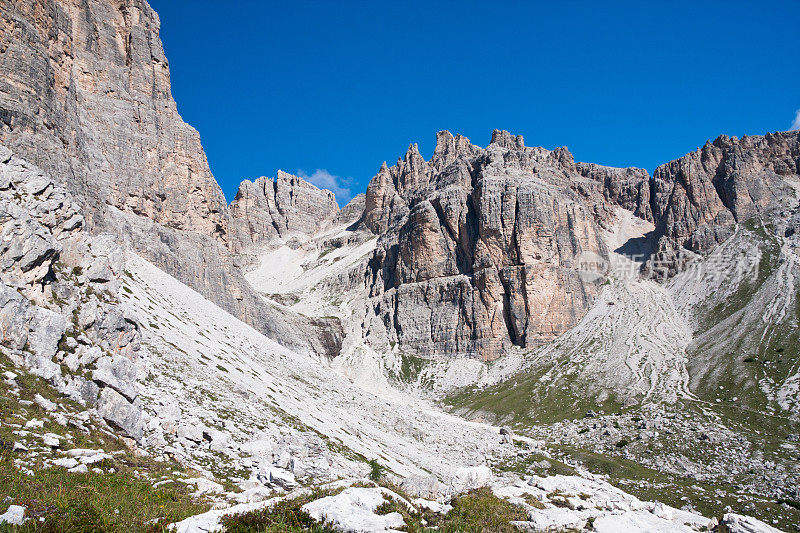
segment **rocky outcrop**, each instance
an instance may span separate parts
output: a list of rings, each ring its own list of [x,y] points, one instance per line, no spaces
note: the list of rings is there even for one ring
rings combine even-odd
[[[91,235],[84,231],[83,220],[70,193],[37,168],[0,145],[0,263],[3,267],[0,273],[0,346],[12,361],[53,384],[60,392],[85,405],[96,406],[102,418],[122,429],[126,435],[138,441],[142,435],[140,408],[133,404],[136,397],[136,381],[145,370],[136,366],[140,344],[139,324],[129,318],[116,299],[124,273],[124,259],[119,243],[111,234]]]
[[[51,180],[40,171],[12,153],[9,149],[0,145],[0,222],[2,229],[0,236],[0,266],[7,282],[19,286],[27,284],[40,285],[51,274],[52,262],[62,250],[60,240],[83,228],[84,220],[79,208],[64,189],[55,187]]]
[[[342,208],[334,220],[334,224],[353,224],[359,222],[364,212],[366,205],[366,193],[361,193],[356,196]]]
[[[755,216],[792,208],[796,198],[786,178],[800,184],[800,133],[789,132],[739,138],[723,136],[692,153],[657,168],[652,179],[645,170],[575,163],[567,149],[525,148],[523,137],[496,130],[486,150],[472,145],[466,138],[440,131],[433,157],[426,162],[414,144],[394,167],[384,164],[368,186],[362,223],[381,238],[369,270],[368,283],[378,324],[386,324],[386,336],[377,335],[381,342],[399,342],[404,349],[423,354],[476,354],[492,360],[510,345],[532,346],[551,340],[577,323],[598,293],[596,287],[581,275],[585,261],[603,263],[607,257],[597,231],[612,228],[618,206],[656,225],[648,240],[652,247],[643,272],[660,280],[679,272],[695,254],[706,254],[732,234],[735,225]],[[602,272],[592,280],[602,283]],[[367,327],[372,334],[378,326],[374,324]]]
[[[656,168],[652,180],[642,169],[622,169],[582,163],[576,165],[579,172],[591,181],[579,183],[578,189],[587,193],[587,198],[603,196],[607,202],[594,206],[602,223],[604,206],[615,204],[631,211],[638,217],[655,223],[656,227],[651,237],[653,248],[644,268],[644,274],[657,279],[666,279],[681,271],[696,254],[705,255],[733,234],[735,225],[753,217],[783,210],[793,207],[794,197],[791,185],[785,180],[800,180],[800,135],[796,132],[780,132],[757,136],[745,136],[740,139],[723,135],[693,152]]]
[[[332,191],[323,190],[300,178],[279,170],[276,178],[260,177],[253,182],[246,180],[241,183],[235,197],[230,206],[233,230],[232,238],[241,251],[264,244],[277,237],[286,238],[294,234],[314,234],[331,222],[339,214],[339,208]]]
[[[414,144],[393,168],[384,164],[368,186],[362,223],[382,237],[369,267],[368,282],[376,315],[386,326],[388,342],[400,342],[404,349],[425,355],[476,355],[486,359],[498,358],[509,345],[528,347],[549,341],[575,324],[592,303],[601,280],[586,281],[580,274],[581,262],[589,257],[608,257],[587,194],[593,195],[593,204],[605,201],[589,188],[580,194],[574,184],[581,179],[571,154],[565,149],[525,148],[523,137],[496,130],[486,150],[473,145],[465,138],[440,131],[433,157],[426,162]]]
[[[584,187],[589,188],[587,198],[602,197],[605,201],[598,207],[605,207],[609,205],[618,205],[632,212],[638,217],[651,222],[653,221],[653,216],[650,199],[650,176],[646,170],[637,168],[622,168],[610,167],[589,163],[576,163],[576,168],[579,173],[591,181],[579,181],[576,185],[580,190]]]
[[[772,210],[778,210],[794,206],[794,195],[784,178],[800,179],[800,133],[795,131],[755,136],[734,137],[722,136],[693,152],[657,168],[653,177],[651,198],[653,215],[656,223],[654,252],[646,268],[647,273],[659,278],[671,276],[683,267],[693,253],[705,254],[731,235],[735,224]]]

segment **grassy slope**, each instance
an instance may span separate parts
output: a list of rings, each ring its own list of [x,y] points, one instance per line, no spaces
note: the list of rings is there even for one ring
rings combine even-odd
[[[761,320],[779,285],[780,243],[769,228],[750,220],[745,226],[756,238],[762,254],[757,277],[738,286],[732,296],[722,301],[715,299],[713,294],[694,312],[699,325],[696,340],[689,348],[689,370],[692,377],[692,390],[702,399],[715,402],[718,397],[724,402],[736,397],[736,404],[746,410],[764,412],[775,412],[776,405],[771,405],[758,383],[765,379],[781,383],[797,365],[800,352],[800,337],[797,329],[799,312],[797,295],[790,295],[793,301],[789,311],[781,320],[766,324]]]
[[[540,380],[541,376],[547,372],[550,368],[542,368],[535,371],[523,371],[508,380],[486,388],[469,388],[458,390],[445,397],[444,403],[466,418],[482,416],[499,425],[509,424],[519,429],[535,425],[551,423],[563,420],[582,417],[588,410],[612,412],[619,409],[620,405],[611,394],[605,401],[598,402],[596,398],[587,398],[581,394],[581,387],[577,384],[568,384],[553,386],[544,385]]]
[[[60,425],[50,419],[50,414],[36,404],[25,405],[19,401],[32,401],[36,394],[61,404],[66,412],[78,412],[80,407],[60,395],[46,382],[13,366],[5,355],[0,352],[0,371],[10,370],[18,375],[16,381],[20,387],[19,396],[14,396],[4,385],[0,393],[0,507],[0,515],[13,503],[27,507],[26,515],[38,518],[18,528],[0,524],[0,531],[82,532],[87,531],[128,532],[162,530],[156,523],[169,523],[206,510],[209,505],[188,495],[187,485],[173,481],[190,475],[177,463],[157,461],[131,453],[121,441],[96,429],[87,434],[73,427]],[[13,452],[13,443],[21,438],[13,432],[32,418],[46,421],[40,433],[52,433],[65,437],[62,441],[62,449],[83,448],[102,449],[108,453],[116,452],[113,457],[93,466],[101,468],[104,473],[70,473],[60,467],[42,468],[41,456],[31,461],[28,452]],[[24,472],[14,463],[21,461],[29,465],[33,475]],[[155,489],[152,485],[156,481],[166,479],[173,480]]]

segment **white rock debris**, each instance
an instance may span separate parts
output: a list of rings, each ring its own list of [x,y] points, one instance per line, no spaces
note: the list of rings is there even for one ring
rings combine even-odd
[[[403,526],[404,522],[401,514],[397,512],[391,512],[387,514],[377,514],[375,509],[389,499],[393,499],[410,509],[414,509],[411,504],[395,493],[383,488],[373,488],[351,487],[336,495],[322,498],[306,504],[301,508],[318,521],[328,524],[342,531],[359,533],[392,531]]]
[[[26,510],[24,507],[17,505],[11,505],[0,517],[0,524],[18,525],[22,525],[26,519],[24,515]]]
[[[16,407],[3,421],[2,452],[11,451],[14,468],[32,476],[37,466],[103,474],[118,452],[77,448],[85,434],[100,433],[155,461],[175,460],[194,472],[179,479],[144,479],[153,486],[182,482],[218,508],[175,524],[178,532],[213,531],[223,515],[258,509],[324,484],[345,490],[305,505],[311,515],[348,531],[386,531],[403,527],[402,515],[375,513],[386,498],[445,514],[456,495],[484,486],[528,510],[520,530],[695,532],[718,525],[694,512],[687,495],[683,509],[641,500],[609,483],[642,482],[636,487],[699,494],[720,510],[736,501],[736,510],[714,518],[728,532],[770,533],[778,530],[743,513],[798,517],[793,503],[799,500],[800,332],[800,131],[717,139],[653,172],[577,162],[567,148],[527,147],[522,136],[495,129],[486,148],[444,130],[437,134],[433,156],[426,160],[415,143],[394,165],[382,164],[365,192],[340,209],[333,194],[286,172],[243,182],[230,205],[212,175],[197,132],[181,119],[172,95],[158,16],[146,2],[72,1],[17,0],[0,5],[0,339],[4,400]],[[570,452],[652,469],[671,482],[594,477]],[[414,498],[408,502],[384,488],[355,486],[374,467]],[[26,510],[11,501],[0,522],[21,523]],[[560,471],[577,475],[532,475]]]

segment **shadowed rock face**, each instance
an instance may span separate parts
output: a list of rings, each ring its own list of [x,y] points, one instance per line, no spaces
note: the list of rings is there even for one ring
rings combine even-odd
[[[236,316],[280,342],[300,351],[336,355],[342,330],[337,324],[316,324],[303,317],[271,308],[245,281],[231,252],[240,248],[238,239],[230,234],[230,213],[221,190],[210,172],[198,133],[181,119],[171,95],[169,69],[158,34],[159,18],[144,0],[22,0],[0,3],[0,141],[53,177],[82,205],[87,227],[94,232],[111,231],[121,236],[135,251]]]
[[[389,339],[399,341],[405,349],[424,354],[476,355],[489,360],[498,358],[509,345],[532,346],[551,340],[574,325],[583,316],[597,294],[602,279],[586,281],[579,275],[580,262],[588,257],[608,258],[599,234],[599,218],[614,216],[602,192],[610,187],[605,181],[582,177],[567,149],[526,148],[521,137],[496,130],[486,150],[473,145],[465,138],[440,131],[433,157],[425,162],[414,144],[394,167],[383,166],[368,186],[363,224],[381,236],[368,276],[375,312],[386,323]]]

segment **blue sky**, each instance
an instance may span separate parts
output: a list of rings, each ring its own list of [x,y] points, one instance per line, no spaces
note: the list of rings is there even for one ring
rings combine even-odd
[[[494,128],[524,134],[527,145],[568,146],[577,160],[619,166],[639,166],[651,170],[723,133],[737,136],[790,129],[800,106],[800,1],[765,2],[471,2],[305,2],[149,0],[162,19],[161,35],[171,67],[174,96],[184,119],[199,130],[212,170],[230,202],[241,179],[275,175],[278,168],[310,177],[315,183],[334,188],[340,203],[363,190],[384,159],[391,164],[415,141],[427,158],[435,145],[435,132],[442,129],[465,135],[474,143],[485,147]]]

